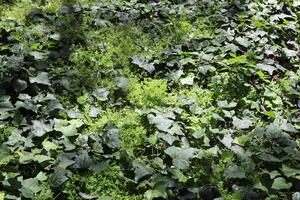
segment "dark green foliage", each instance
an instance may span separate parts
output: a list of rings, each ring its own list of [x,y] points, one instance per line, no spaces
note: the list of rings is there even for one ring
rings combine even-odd
[[[300,91],[299,39],[300,4],[298,0],[189,1],[136,1],[51,0],[47,1],[6,1],[0,7],[0,199],[148,199],[200,199],[204,200],[223,199],[227,200],[277,199],[299,199],[300,177],[300,117],[299,113]]]

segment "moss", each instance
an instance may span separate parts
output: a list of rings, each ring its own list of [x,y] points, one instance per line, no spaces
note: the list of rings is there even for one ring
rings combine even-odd
[[[210,106],[211,106],[213,99],[213,94],[210,90],[204,89],[198,86],[194,86],[191,88],[184,88],[173,92],[177,94],[177,98],[186,98],[193,99],[197,105],[203,108],[207,108]]]
[[[7,141],[8,138],[15,129],[16,131],[16,128],[15,127],[5,126],[0,126],[0,144],[1,144],[6,141]]]
[[[121,148],[125,149],[131,156],[134,152],[133,151],[144,143],[144,141],[146,138],[146,131],[141,122],[141,120],[140,115],[131,109],[126,108],[119,111],[107,110],[103,112],[102,112],[100,117],[91,128],[95,131],[98,129],[102,129],[107,122],[110,121],[114,122],[116,125],[121,131],[121,137],[122,143]]]
[[[151,79],[140,82],[134,80],[131,81],[131,84],[128,89],[128,99],[131,104],[135,107],[140,108],[151,108],[156,107],[165,106],[169,104],[174,104],[175,100],[171,95],[171,94],[167,92],[167,81],[165,80],[154,79],[150,80]]]
[[[1,13],[1,20],[4,20],[10,18],[14,18],[18,23],[23,24],[24,24],[26,17],[31,11],[31,10],[33,7],[37,7],[37,4],[35,4],[27,2],[28,3],[25,2],[21,3],[17,3],[11,6],[7,9]]]
[[[86,178],[85,182],[87,191],[89,191],[89,193],[98,197],[105,196],[109,196],[115,199],[122,200],[136,200],[143,199],[143,195],[141,194],[130,194],[130,189],[129,191],[126,187],[126,180],[120,167],[116,165],[113,165],[103,172],[94,174]]]
[[[51,190],[50,186],[46,184],[41,184],[40,186],[41,190],[38,195],[34,196],[33,199],[34,200],[51,200],[53,199],[53,195],[54,195],[52,191]]]

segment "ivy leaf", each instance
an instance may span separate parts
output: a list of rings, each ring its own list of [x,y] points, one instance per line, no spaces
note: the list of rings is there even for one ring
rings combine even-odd
[[[280,127],[281,129],[287,132],[293,133],[297,133],[300,132],[296,130],[292,124],[285,121],[280,125]]]
[[[65,136],[67,137],[74,136],[78,134],[77,131],[76,126],[72,125],[67,125],[69,126],[64,126],[57,129],[56,130],[60,132]]]
[[[124,90],[128,87],[129,83],[129,80],[125,77],[119,77],[115,78],[115,80],[117,87],[123,90]]]
[[[77,131],[76,126],[73,124],[68,124],[70,123],[66,120],[56,119],[54,119],[54,124],[55,122],[54,129],[55,130],[62,133],[63,135],[67,137],[74,136],[78,134]]]
[[[27,87],[27,82],[23,80],[18,79],[18,80],[15,81],[13,86],[16,92],[18,93],[26,89]]]
[[[299,169],[295,169],[291,168],[284,164],[282,166],[282,172],[283,172],[285,176],[289,177],[293,177],[297,175],[300,175],[300,171]]]
[[[110,161],[108,160],[104,161],[99,161],[95,162],[90,165],[89,169],[94,172],[100,172],[104,170],[108,167],[109,167],[109,165]]]
[[[282,49],[285,56],[290,57],[296,57],[297,55],[297,51],[292,50],[285,48]]]
[[[8,147],[7,147],[3,144],[1,144],[0,149],[0,166],[3,164],[5,164],[9,162],[11,158],[12,160],[13,156],[11,156],[10,152]]]
[[[251,120],[247,119],[240,119],[234,116],[233,119],[233,124],[236,128],[241,129],[248,129],[253,124]]]
[[[147,190],[145,194],[145,196],[146,200],[153,200],[155,198],[164,197],[168,196],[167,195],[166,191],[160,190]]]
[[[0,200],[4,200],[5,194],[6,193],[0,192]]]
[[[158,130],[162,131],[167,132],[170,127],[172,126],[173,122],[173,120],[171,120],[159,114],[156,116],[152,115],[154,114],[150,114],[149,113],[148,118],[150,124],[154,124],[157,128]]]
[[[175,168],[173,168],[169,170],[178,180],[180,182],[185,183],[188,179],[188,177],[184,175],[181,171]]]
[[[218,101],[217,104],[219,107],[224,108],[233,108],[237,106],[237,103],[235,102],[230,102],[229,104],[227,100],[221,100],[223,101]]]
[[[1,97],[0,98],[0,114],[2,114],[9,111],[13,111],[15,109],[11,102],[10,101],[10,97],[8,96],[3,96]]]
[[[300,192],[295,192],[292,196],[292,200],[300,200]],[[300,2],[299,3],[300,5]]]
[[[88,169],[92,163],[92,160],[89,155],[87,151],[83,151],[82,153],[75,158],[74,168],[79,169]]]
[[[238,37],[234,40],[236,40],[238,44],[247,48],[251,45],[251,42],[247,39],[242,37]]]
[[[182,85],[193,85],[194,83],[194,76],[192,75],[190,75],[186,77],[181,79],[181,81],[180,81]]]
[[[45,140],[42,144],[44,149],[47,151],[55,150],[61,147],[52,142]]]
[[[100,114],[101,110],[100,109],[93,106],[90,108],[89,115],[91,118],[95,118]]]
[[[281,160],[270,154],[263,152],[260,154],[259,154],[258,158],[265,161],[270,162],[282,162]]]
[[[173,160],[173,165],[179,169],[183,169],[184,170],[189,168],[189,159],[190,159],[194,156],[195,150],[194,148],[186,148],[184,149],[172,146],[172,147],[167,148],[165,151],[166,154],[170,156]]]
[[[94,97],[96,97],[96,99],[100,101],[104,101],[108,100],[108,96],[110,92],[105,88],[99,88],[95,90],[94,90],[92,94],[93,94]]]
[[[88,93],[83,94],[85,95],[80,96],[77,98],[77,102],[82,105],[83,105],[87,102],[89,95]]]
[[[273,75],[273,72],[276,71],[276,68],[270,65],[266,65],[266,64],[259,63],[258,65],[257,63],[257,68],[262,70],[268,72],[269,75]]]
[[[50,113],[53,111],[60,110],[64,110],[64,109],[62,105],[59,101],[60,100],[55,99],[51,100],[50,100],[47,106],[49,114]]]
[[[39,72],[36,77],[30,77],[30,83],[35,83],[39,84],[46,85],[50,86],[51,84],[48,77],[48,73],[44,72]]]
[[[161,138],[162,139],[170,145],[172,145],[177,139],[178,141],[178,138],[170,134],[158,133],[158,138]]]
[[[37,178],[30,178],[22,181],[22,186],[21,191],[23,196],[27,198],[33,198],[35,194],[39,192],[42,189],[39,186],[39,182]]]
[[[33,123],[32,128],[32,133],[37,137],[41,137],[45,134],[52,131],[53,129],[51,125],[50,124],[46,124],[42,121],[34,120],[31,122]]]
[[[109,128],[111,127],[107,128],[106,129],[106,130],[104,134],[103,133],[103,138],[104,142],[108,147],[113,148],[119,148],[121,144],[119,129],[115,128]]]
[[[45,58],[46,54],[41,52],[36,51],[33,51],[29,52],[30,55],[34,57],[35,60],[43,60]]]
[[[266,170],[262,170],[264,173],[269,175],[271,179],[273,179],[281,175],[278,171],[274,170],[270,172],[271,171]]]
[[[38,180],[42,182],[42,181],[46,181],[48,178],[46,174],[47,173],[41,172],[40,171],[36,177]]]
[[[90,200],[93,199],[97,199],[97,196],[94,196],[90,195],[80,192],[79,191],[79,195],[84,199]]]
[[[155,69],[154,64],[155,63],[149,63],[147,58],[143,56],[136,56],[138,55],[132,57],[132,63],[140,67],[141,68],[145,69],[147,72],[151,74]]]
[[[139,181],[142,178],[153,173],[154,172],[152,168],[143,164],[143,163],[137,160],[134,160],[132,163],[133,166],[135,170],[134,173],[135,171],[135,181]]]
[[[50,186],[54,187],[58,187],[64,183],[64,182],[68,180],[68,177],[66,175],[66,170],[65,170],[61,168],[57,168],[51,176],[50,174],[49,180],[48,178],[49,184]]]
[[[237,178],[239,179],[246,178],[245,173],[242,171],[240,169],[237,165],[233,165],[229,167],[224,171],[224,176],[226,179]]]
[[[287,181],[283,178],[281,177],[277,177],[279,178],[274,179],[274,181],[272,185],[272,189],[278,190],[289,189],[292,187],[292,183],[286,182]]]

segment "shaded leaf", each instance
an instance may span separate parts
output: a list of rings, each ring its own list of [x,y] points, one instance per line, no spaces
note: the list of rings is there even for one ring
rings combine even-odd
[[[246,178],[245,173],[242,171],[240,169],[237,165],[233,165],[229,167],[224,171],[224,177],[227,179],[234,178],[243,179],[241,178]]]
[[[274,181],[272,185],[272,189],[278,190],[289,189],[292,187],[292,183],[286,182],[287,181],[283,178],[281,177],[277,177],[279,178],[274,179]]]
[[[48,180],[49,181],[49,185],[53,187],[58,187],[64,183],[64,182],[68,180],[68,177],[66,176],[66,172],[65,170],[61,168],[57,168],[54,172],[55,173],[51,174]]]
[[[173,146],[168,148],[165,151],[165,153],[169,155],[173,160],[173,165],[179,169],[188,169],[189,167],[189,159],[190,159],[194,156],[195,150],[194,148],[185,148],[183,149],[176,147]]]
[[[108,100],[108,96],[110,92],[105,88],[99,88],[95,90],[94,90],[92,94],[93,94],[94,97],[96,97],[96,99],[100,101],[104,101]]]
[[[30,83],[35,83],[45,85],[51,85],[51,84],[48,77],[48,73],[44,72],[39,72],[36,77],[30,77]]]

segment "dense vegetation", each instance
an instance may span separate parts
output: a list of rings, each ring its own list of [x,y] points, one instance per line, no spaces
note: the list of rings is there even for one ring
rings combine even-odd
[[[233,200],[281,200],[300,200],[300,0],[166,0],[158,1],[136,0],[3,0],[0,9],[0,199],[24,199],[47,200],[59,199],[140,200],[164,199],[189,200],[197,199],[208,200],[218,199]]]

